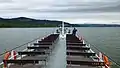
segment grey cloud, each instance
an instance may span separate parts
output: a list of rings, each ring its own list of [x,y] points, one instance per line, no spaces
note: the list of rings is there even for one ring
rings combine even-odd
[[[98,2],[84,3],[83,3],[78,4],[80,3],[77,4],[72,3],[74,4],[65,4],[61,5],[63,4],[59,5],[61,4],[55,6],[60,7],[73,7],[71,8],[65,9],[60,11],[61,12],[120,12],[120,0],[115,0],[112,2],[108,2],[110,1],[106,2],[102,1],[104,2]],[[58,11],[58,12],[59,12],[59,11]]]
[[[0,3],[7,3],[14,2],[12,0],[0,0]]]
[[[101,18],[101,19],[105,18],[106,20],[108,19],[112,19],[116,20],[116,19],[118,20],[120,15],[115,15],[117,14],[109,15],[111,14],[105,15],[106,14],[101,15],[101,16],[96,13],[119,13],[120,13],[120,0],[0,0],[0,16],[3,17],[17,17],[22,16],[31,17],[48,19],[52,18],[53,19],[62,19],[66,18],[67,20],[67,18],[71,19],[82,18],[88,18],[86,19],[93,18],[91,19],[95,18],[96,19]],[[91,15],[87,14],[90,13]],[[95,12],[96,14],[94,15]]]
[[[99,12],[120,12],[120,5],[116,5],[118,6],[105,7],[93,8],[83,8],[69,7],[64,8],[66,7],[63,8],[65,9],[57,7],[60,9],[50,8],[52,9],[29,9],[25,11],[32,12],[44,12],[42,13],[51,12],[56,12],[61,13],[59,12],[64,13],[68,13],[66,12],[73,13],[81,13],[92,12],[90,13]]]
[[[62,10],[60,12],[76,12],[74,13],[79,12],[77,13],[81,12],[80,13],[84,12],[82,13],[89,12],[120,12],[120,5],[116,5],[118,6],[105,7],[93,8],[86,8],[88,9],[82,8],[84,9],[78,8],[74,8],[70,9]],[[59,12],[59,11],[58,11],[58,12]]]
[[[67,2],[67,1],[69,2],[69,1],[70,0],[65,0],[66,3],[61,4],[63,3],[58,4],[60,3],[56,3],[46,4],[45,5],[41,3],[43,1],[40,1],[40,3],[39,5],[39,1],[35,0],[35,2],[31,0],[28,2],[26,0],[24,4],[23,1],[24,0],[20,1],[19,1],[15,3],[10,4],[12,5],[5,6],[4,4],[4,6],[0,8],[0,11],[7,11],[5,12],[9,11],[8,12],[12,11],[21,12],[44,12],[42,13],[49,12],[63,12],[61,13],[72,12],[74,13],[79,12],[77,13],[81,12],[79,13],[85,12],[83,13],[88,12],[120,12],[120,8],[119,10],[120,4],[120,0],[109,1],[107,0],[101,0],[99,3],[99,0],[97,1],[93,0],[91,1],[87,0],[90,2],[85,2],[82,0],[81,1],[75,0],[75,2],[71,0],[70,3],[68,3]],[[40,9],[46,5],[47,6],[51,6],[50,8]],[[6,1],[13,1],[11,0],[3,0]],[[4,1],[2,0],[0,0],[0,1]],[[43,2],[45,3],[45,1]],[[37,10],[36,8],[37,6]],[[82,1],[84,2],[81,2]]]

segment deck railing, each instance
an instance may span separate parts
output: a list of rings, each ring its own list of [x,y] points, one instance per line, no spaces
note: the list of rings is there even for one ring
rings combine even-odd
[[[84,38],[82,37],[84,36],[80,36],[78,35],[76,36],[83,40],[83,43],[86,43],[87,45],[88,46],[92,49],[90,50],[98,54],[95,55],[98,56],[99,52],[103,54],[101,55],[106,55],[104,56],[108,57],[109,60],[111,65],[109,66],[112,68],[120,68],[120,63],[119,63],[113,59],[113,58],[109,56],[99,49],[98,48],[98,47],[92,44]]]
[[[42,39],[41,37],[39,37],[32,40],[32,41],[30,41],[21,45],[18,45],[14,48],[13,49],[7,50],[7,52],[10,52],[13,51],[13,50],[17,52],[17,51],[27,51],[28,49],[27,48],[28,46],[33,46],[33,43],[35,43],[39,41]],[[0,68],[2,68],[3,67],[3,61],[2,61],[6,52],[4,52],[0,54],[0,61],[1,63],[0,63]],[[20,56],[18,54],[16,54],[17,58],[20,59]],[[10,59],[14,57],[11,57],[9,58]],[[25,56],[25,55],[22,55]],[[49,34],[50,35],[50,34]],[[44,38],[44,37],[43,38]]]

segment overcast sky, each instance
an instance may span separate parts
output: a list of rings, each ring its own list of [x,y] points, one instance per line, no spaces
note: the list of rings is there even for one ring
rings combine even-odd
[[[71,23],[120,23],[120,0],[0,0],[0,17],[8,18],[15,17],[21,17],[21,16],[33,18],[40,19],[45,19],[56,20],[60,20],[65,21]]]

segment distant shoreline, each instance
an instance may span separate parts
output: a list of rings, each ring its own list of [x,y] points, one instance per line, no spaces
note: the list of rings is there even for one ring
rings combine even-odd
[[[58,28],[56,27],[0,27],[1,28]],[[90,27],[92,28],[93,28],[95,27]],[[88,28],[89,28],[89,27],[85,27]],[[112,28],[111,26],[110,28]],[[115,28],[117,28],[116,26]],[[105,25],[105,27],[106,27],[106,26]],[[71,27],[70,26],[70,28],[71,28]],[[99,27],[98,26],[98,28],[99,28]],[[104,27],[103,26],[103,28],[104,28]]]
[[[0,18],[0,28],[45,28],[49,27],[47,28],[54,27],[58,27],[62,25],[60,24],[64,21],[49,20],[40,20],[34,19],[23,17],[17,17],[19,18],[14,18],[8,19]],[[67,22],[64,22],[66,27],[120,27],[120,24],[71,24]]]

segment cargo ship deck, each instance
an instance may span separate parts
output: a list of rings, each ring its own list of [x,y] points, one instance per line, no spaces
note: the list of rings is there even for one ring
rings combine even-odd
[[[79,38],[78,37],[71,34],[66,34],[66,37],[61,39],[59,34],[52,34],[48,36],[43,39],[39,40],[35,43],[32,44],[34,45],[28,46],[27,45],[27,50],[25,51],[19,51],[17,52],[19,56],[19,59],[13,60],[14,59],[7,60],[3,60],[4,63],[7,64],[7,68],[62,68],[60,67],[69,68],[103,68],[101,67],[105,66],[104,62],[102,62],[98,61],[98,58],[96,57],[96,53],[92,52],[90,47],[85,43],[83,43],[83,40],[79,40]],[[92,59],[97,59],[95,60]],[[60,45],[61,44],[63,45]]]
[[[4,68],[108,68],[110,67],[105,64],[107,63],[102,60],[104,59],[99,58],[97,53],[96,53],[91,49],[90,45],[87,45],[87,43],[85,43],[83,39],[82,39],[77,36],[70,33],[65,32],[64,29],[64,24],[62,24],[63,26],[60,32],[58,33],[54,33],[47,36],[41,39],[37,39],[36,41],[38,41],[31,44],[32,45],[27,46],[27,49],[23,51],[17,51],[17,54],[12,57],[14,58],[10,59],[3,59],[3,64]]]

